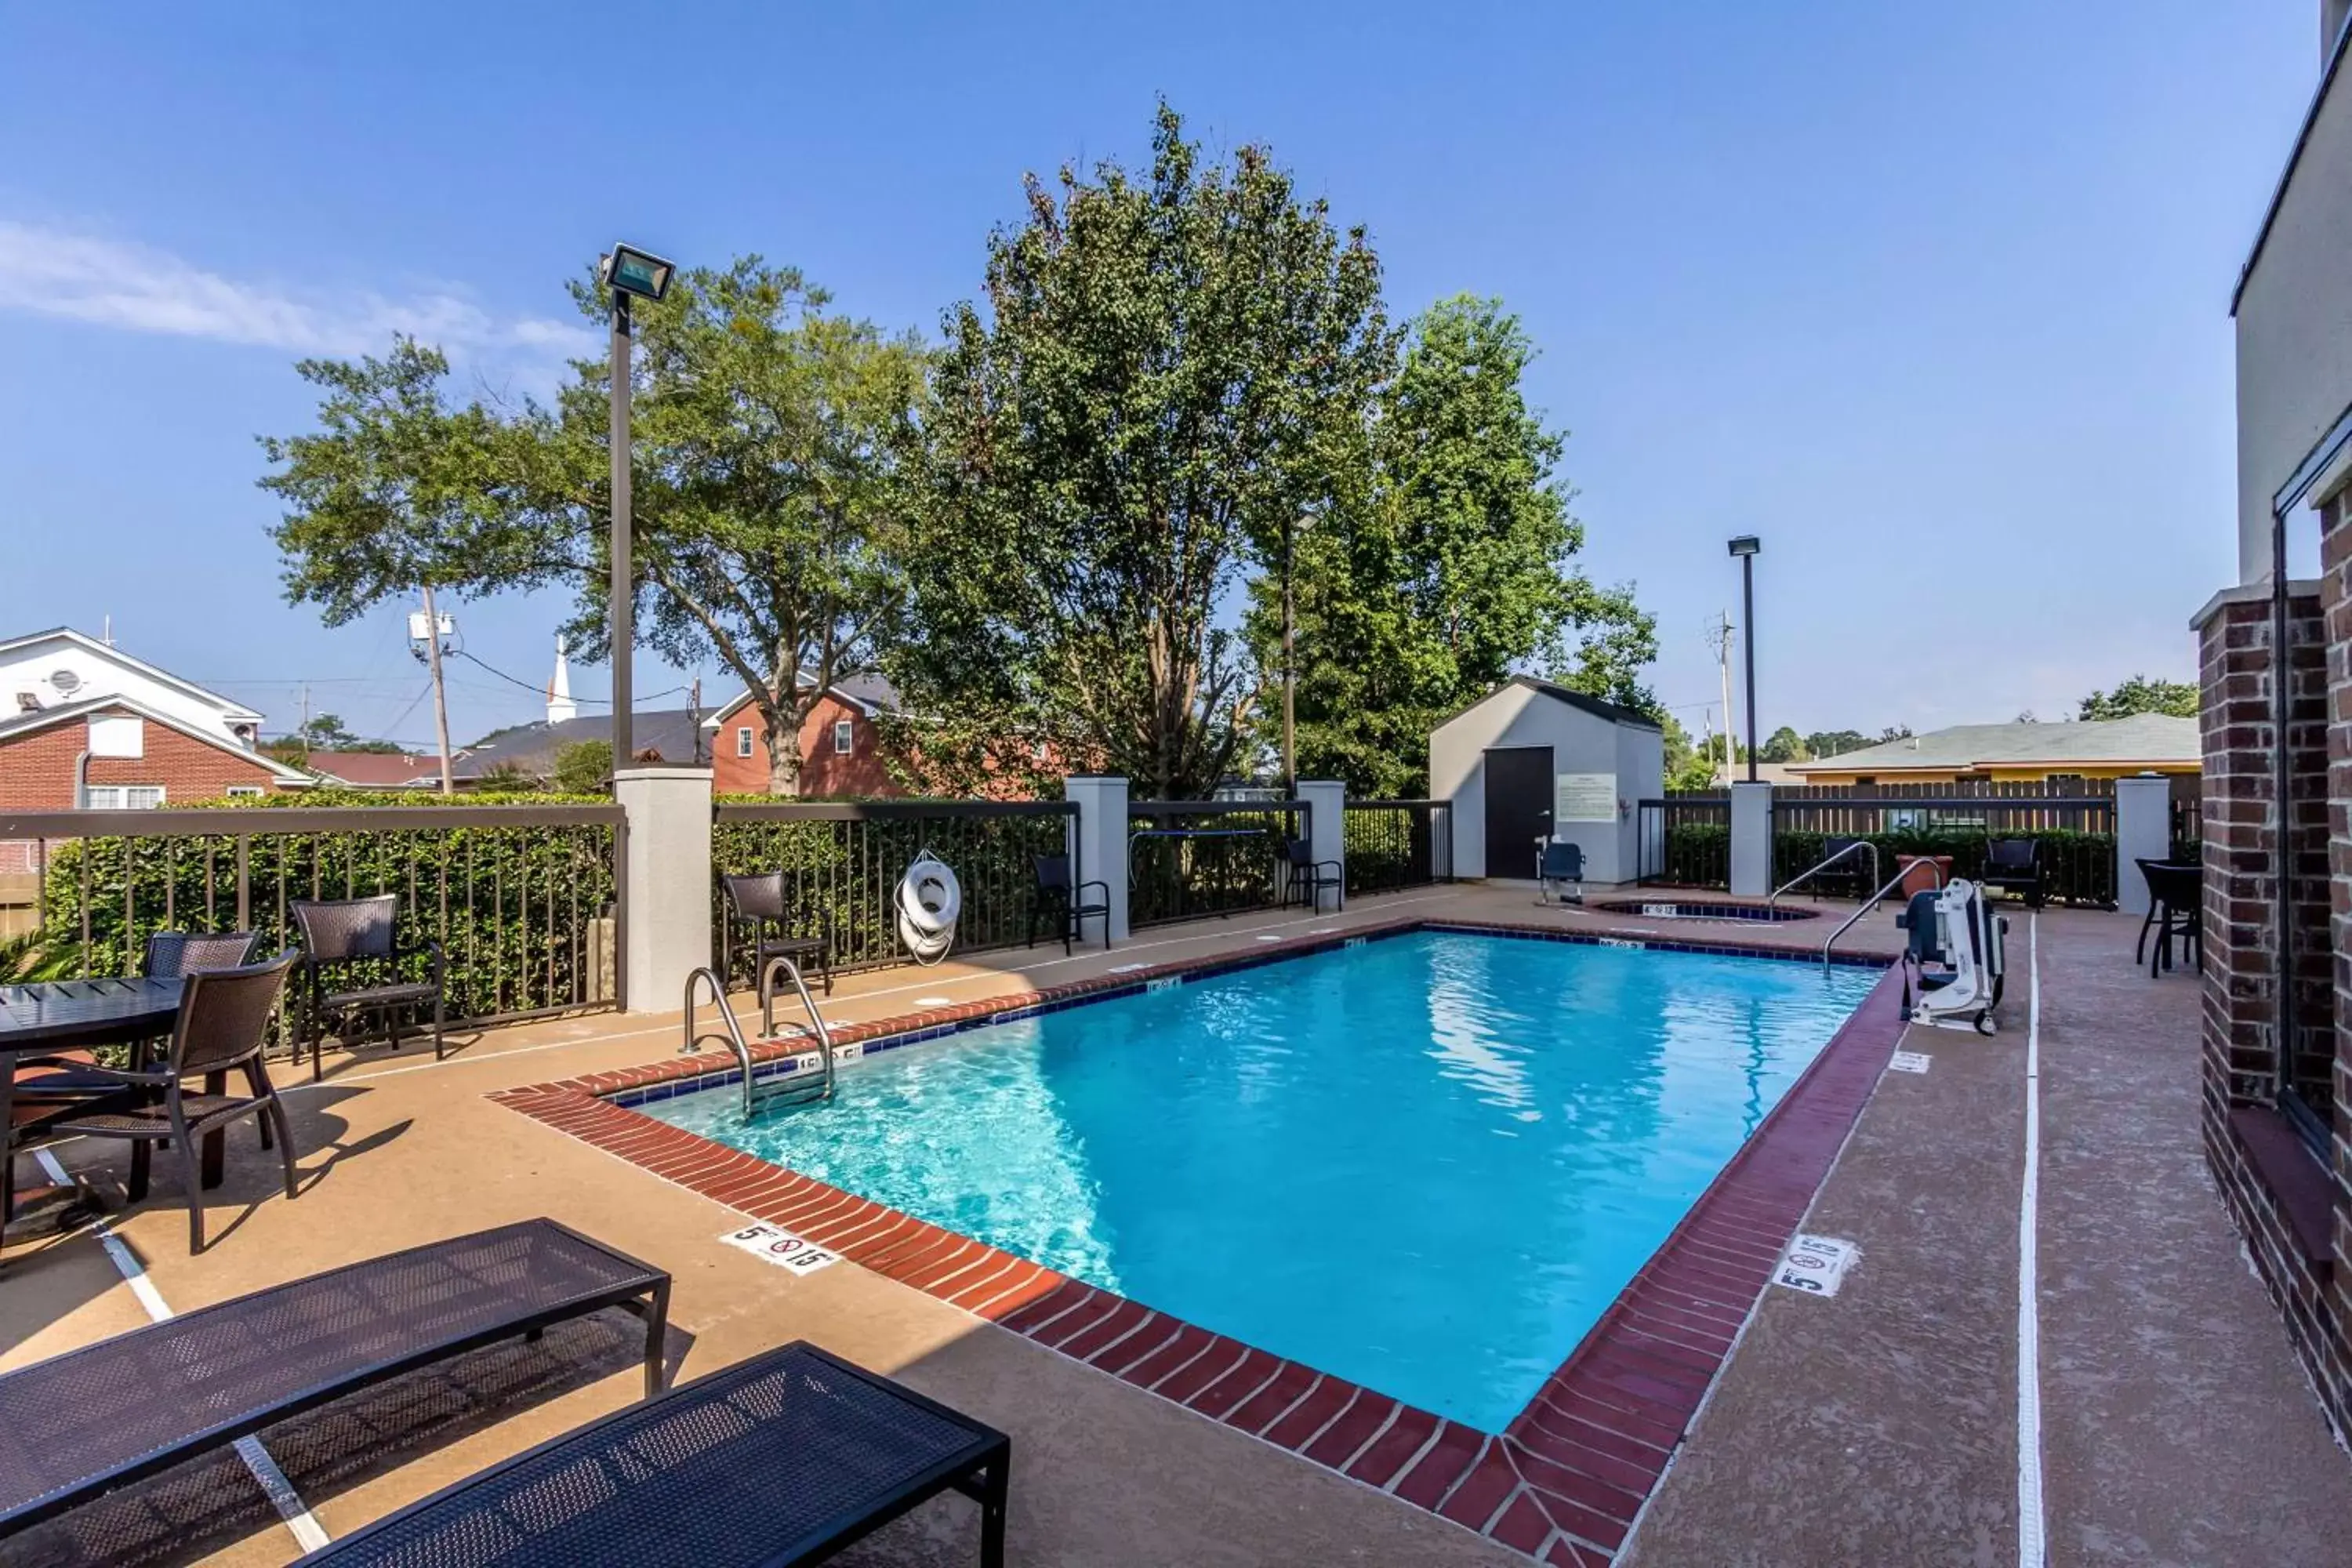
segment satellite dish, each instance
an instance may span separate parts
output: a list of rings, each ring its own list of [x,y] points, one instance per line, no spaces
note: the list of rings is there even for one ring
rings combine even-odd
[[[80,676],[70,668],[61,668],[50,674],[49,682],[60,694],[69,695],[80,688],[83,683]]]

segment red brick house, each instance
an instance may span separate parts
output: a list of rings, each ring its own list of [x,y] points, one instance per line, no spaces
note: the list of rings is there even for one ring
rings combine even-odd
[[[0,721],[0,811],[58,811],[80,808],[141,808],[309,786],[310,777],[219,734],[206,731],[129,698],[106,696],[12,715]]]
[[[877,677],[845,679],[818,700],[802,726],[800,795],[808,798],[889,797],[906,793],[890,776],[881,756],[877,721],[896,710],[896,693]],[[766,794],[771,781],[763,718],[747,691],[704,721],[705,752],[714,765],[714,789],[719,794]]]

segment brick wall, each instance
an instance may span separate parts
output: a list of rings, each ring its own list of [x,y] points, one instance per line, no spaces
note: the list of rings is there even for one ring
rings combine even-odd
[[[221,796],[231,784],[276,791],[275,776],[265,763],[248,753],[197,740],[150,719],[144,722],[142,758],[91,758],[88,773],[89,783],[163,784],[170,805]],[[76,759],[89,745],[87,723],[74,720],[61,721],[0,743],[0,809],[44,811],[73,809],[76,804]]]
[[[2331,589],[2290,599],[2287,749],[2296,805],[2292,820],[2281,821],[2272,775],[2277,736],[2271,683],[2272,615],[2268,596],[2222,603],[2200,628],[2205,853],[2202,1128],[2210,1164],[2294,1341],[2341,1431],[2352,1426],[2352,1184],[2346,1181],[2347,1069],[2339,1056],[2343,1021],[2352,1021],[2352,990],[2332,927],[2342,929],[2352,895],[2352,843],[2346,837],[2341,776],[2331,788],[2330,763],[2344,771],[2352,726],[2352,684],[2344,679],[2349,563],[2337,559]],[[2277,1104],[2283,1066],[2331,1104],[2336,1145],[2329,1162],[2317,1161]],[[2273,933],[2279,875],[2287,875],[2294,937],[2294,1034],[2283,1064],[2275,1013],[2281,967]],[[2352,528],[2331,530],[2332,560],[2352,547]]]
[[[877,725],[863,710],[828,697],[816,703],[801,731],[802,765],[800,794],[806,798],[862,798],[896,796],[905,793],[891,779],[880,755]],[[714,789],[720,794],[765,794],[769,786],[769,761],[763,722],[756,708],[747,703],[721,721],[713,742]],[[852,722],[853,749],[847,753],[835,753],[834,724],[842,719]],[[738,756],[738,731],[748,727],[751,732],[750,757]]]

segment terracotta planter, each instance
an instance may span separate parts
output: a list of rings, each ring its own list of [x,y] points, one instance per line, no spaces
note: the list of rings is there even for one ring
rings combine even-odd
[[[1899,855],[1896,860],[1902,874],[1899,891],[1906,898],[1923,891],[1935,891],[1949,881],[1953,861],[1950,856]]]

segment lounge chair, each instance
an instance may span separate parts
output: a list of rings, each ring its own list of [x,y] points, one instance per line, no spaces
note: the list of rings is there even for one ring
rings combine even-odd
[[[1982,873],[1976,879],[1979,887],[1988,886],[2022,894],[2030,908],[2041,908],[2045,897],[2043,874],[2041,860],[2041,841],[2027,837],[2011,837],[1989,840]]]
[[[362,899],[293,902],[290,909],[299,932],[302,950],[295,1000],[298,1019],[295,1044],[297,1060],[306,1038],[312,1047],[314,1081],[322,1075],[323,1041],[330,1018],[340,1031],[352,1016],[373,1013],[383,1019],[394,1050],[400,1043],[399,1016],[404,1008],[431,1004],[435,1059],[444,1057],[446,959],[439,945],[429,941],[406,949],[396,944],[399,895],[388,894]],[[332,989],[330,977],[356,967],[365,971],[392,970],[395,977],[340,991]],[[420,981],[399,981],[395,973],[404,959],[426,958],[428,977]]]
[[[1108,889],[1108,883],[1094,879],[1074,883],[1071,858],[1068,855],[1041,855],[1034,858],[1034,878],[1029,911],[1026,944],[1034,948],[1040,928],[1055,930],[1065,942],[1066,954],[1073,952],[1075,941],[1083,940],[1083,924],[1087,920],[1099,918],[1104,921],[1105,947],[1110,946]],[[1102,889],[1099,900],[1088,901],[1088,889]]]
[[[465,1352],[617,1305],[637,1313],[648,1325],[644,1381],[648,1398],[661,1389],[669,1276],[543,1217],[389,1254],[167,1319],[0,1376],[0,1538],[339,1397]]]
[[[1003,1433],[800,1341],[713,1373],[503,1462],[299,1559],[299,1568],[631,1568],[643,1564],[764,1568],[820,1562],[929,1499],[952,1489],[981,1503],[982,1568],[1003,1568],[1011,1442]]]
[[[1538,903],[1583,903],[1582,883],[1584,866],[1580,846],[1571,842],[1548,840],[1543,844],[1538,859]],[[1569,890],[1564,895],[1555,890],[1563,884]]]
[[[1316,860],[1309,839],[1295,837],[1285,840],[1284,861],[1287,872],[1280,905],[1285,908],[1295,902],[1319,912],[1321,893],[1328,889],[1338,896],[1338,908],[1344,909],[1344,867],[1338,859]]]

